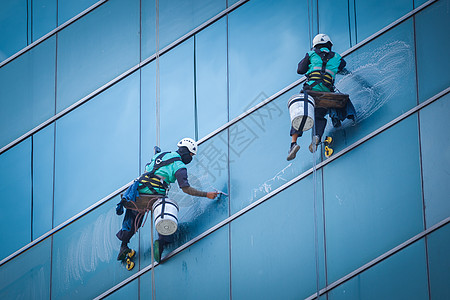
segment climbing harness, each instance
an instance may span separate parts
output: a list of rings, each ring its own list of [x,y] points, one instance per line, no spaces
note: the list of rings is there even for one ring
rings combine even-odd
[[[154,160],[154,164],[152,170],[143,174],[138,180],[141,185],[139,188],[142,188],[142,186],[149,188],[153,194],[160,194],[156,189],[164,190],[166,195],[170,186],[161,178],[154,173],[160,168],[168,165],[176,161],[181,161],[181,158],[178,156],[170,158],[164,161],[163,158],[166,154],[171,152],[163,152],[158,155]],[[146,167],[150,165],[152,163],[148,163]]]
[[[322,52],[318,49],[315,49],[316,54],[319,55],[322,61],[322,67],[313,67],[314,71],[306,75],[308,81],[315,81],[311,85],[307,85],[311,88],[318,84],[322,83],[326,87],[332,92],[334,91],[334,81],[333,76],[335,75],[334,72],[326,68],[328,61],[335,56],[335,53],[331,51],[327,52]]]

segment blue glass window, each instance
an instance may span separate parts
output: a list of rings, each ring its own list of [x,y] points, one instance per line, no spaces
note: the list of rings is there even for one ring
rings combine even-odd
[[[0,12],[0,62],[11,56],[23,48],[27,46],[28,27],[27,1],[11,0],[7,0],[2,2]]]
[[[354,149],[349,153],[335,160],[324,167],[324,184],[327,250],[328,281],[332,282],[360,267],[366,263],[410,238],[424,229],[423,220],[423,208],[420,173],[417,116],[413,115],[391,128]],[[392,141],[402,138],[402,146],[392,147]]]
[[[162,265],[155,267],[156,299],[229,299],[230,288],[229,283],[230,278],[229,275],[230,270],[229,259],[229,228],[225,226],[191,246],[187,249],[173,257]],[[152,290],[151,277],[151,272],[147,272],[141,279],[140,292],[141,299],[150,299]]]
[[[103,299],[114,300],[123,300],[121,299],[138,300],[139,298],[139,281],[143,282],[142,281],[142,278],[146,275],[142,276],[138,279],[133,281],[112,294]],[[145,282],[145,284],[149,284],[150,280],[149,282]]]
[[[139,62],[139,0],[130,1],[109,1],[58,33],[57,92],[57,112],[61,111],[135,65]]]
[[[67,0],[57,0],[58,2],[58,25],[62,24],[91,6],[91,5],[95,4],[98,0],[79,0],[75,1]]]
[[[355,4],[357,32],[357,42],[360,42],[384,27],[388,25],[404,15],[413,9],[413,2],[410,0],[385,1],[373,0],[356,0]]]
[[[159,128],[157,127],[156,108],[156,77],[155,63],[150,63],[150,64],[140,69],[141,75],[141,106],[140,110],[141,118],[141,164],[140,173],[142,173],[146,165],[154,155],[154,147],[156,144],[156,135]]]
[[[177,150],[176,145],[178,141],[185,137],[191,137],[195,139],[194,100],[194,66],[193,43],[193,37],[160,58],[160,86],[161,146],[164,151]]]
[[[54,115],[55,105],[55,38],[52,37],[16,59],[4,66],[0,70],[0,100],[2,108],[0,111],[0,148],[6,145],[19,137]]]
[[[318,274],[321,288],[325,286],[325,270],[323,240],[323,218],[314,219],[314,185],[321,186],[320,179],[315,183],[311,175],[298,183],[263,203],[231,223],[231,271],[233,299],[304,299],[316,292],[316,282]],[[319,234],[317,242],[319,246],[316,253],[315,221],[317,221]],[[317,216],[323,216],[321,205],[316,205]],[[319,264],[319,275],[316,269],[316,254],[320,257]],[[316,198],[317,204],[321,203],[321,193],[317,193]]]
[[[448,1],[438,1],[420,13],[415,17],[416,23],[417,59],[419,90],[419,99],[422,102],[449,87],[450,82],[447,70],[450,69],[450,59],[444,55],[436,54],[440,51],[435,48],[442,49],[448,49],[450,46],[450,40],[448,37],[448,28],[450,28],[450,14],[448,6]]]
[[[226,18],[223,18],[195,36],[195,60],[197,116],[198,128],[198,137],[202,138],[228,121],[227,82],[227,41]]]
[[[140,95],[139,78],[140,73],[136,72],[56,122],[55,195],[55,226],[59,224],[126,184],[139,175],[139,99]]]
[[[352,16],[349,6],[349,1],[346,0],[342,1],[330,0],[326,1],[318,1],[319,19],[319,32],[329,35],[333,43],[333,51],[341,53],[354,45],[357,41],[350,39],[353,38],[354,27],[350,27],[351,25],[350,21]]]
[[[427,228],[450,216],[450,204],[447,197],[450,193],[450,186],[444,183],[450,182],[450,175],[448,171],[450,164],[450,159],[448,151],[444,150],[450,148],[450,137],[447,130],[448,126],[448,113],[450,110],[450,95],[448,94],[432,104],[426,107],[420,111],[421,146],[425,207],[427,224]]]
[[[201,24],[225,9],[225,0],[211,0],[209,1],[195,0],[186,1],[182,0],[175,0],[173,1],[159,1],[159,49],[162,49]],[[155,35],[155,26],[156,6],[154,0],[144,0],[142,3],[142,24],[143,22],[142,50],[143,60],[156,52]]]
[[[126,270],[124,263],[116,260],[120,247],[120,242],[115,235],[121,226],[122,216],[116,216],[115,205],[119,201],[118,196],[53,235],[52,290],[52,298],[58,299],[65,298],[93,299],[110,288],[136,272],[137,268],[130,271]]]
[[[25,140],[13,148],[3,153],[0,157],[0,195],[2,195],[2,201],[0,201],[0,223],[5,230],[2,235],[2,241],[4,241],[0,250],[0,258],[1,260],[31,241],[31,215],[32,193],[31,154],[31,138]]]
[[[289,0],[281,1],[250,1],[231,13],[229,17],[229,88],[230,100],[229,108],[231,120],[264,99],[260,99],[260,94],[271,95],[300,78],[296,72],[298,63],[309,49],[310,45],[310,38],[308,32],[308,17],[299,17],[299,12],[307,10],[307,1]]]
[[[372,267],[356,277],[332,290],[328,295],[328,299],[332,300],[347,299],[365,299],[369,300],[384,299],[428,299],[429,295],[428,292],[427,271],[424,241],[421,240],[382,262]]]
[[[51,251],[51,239],[47,238],[30,249],[1,266],[0,271],[1,284],[0,285],[0,299],[50,299],[50,285]]]
[[[54,138],[55,128],[53,123],[33,136],[33,219],[33,240],[52,229],[53,211],[53,182],[54,160]]]
[[[32,9],[33,13],[32,22],[32,41],[35,41],[57,27],[57,19],[56,15],[57,11],[57,4],[58,0],[34,0],[28,2],[32,2]],[[80,1],[70,1],[73,3],[77,3]]]
[[[416,8],[425,3],[426,2],[428,1],[426,0],[413,0],[414,4],[414,8]]]
[[[450,226],[449,224],[428,236],[428,249],[430,280],[431,299],[445,299],[450,294],[449,275],[448,269],[450,265],[450,257],[448,254],[450,251]]]

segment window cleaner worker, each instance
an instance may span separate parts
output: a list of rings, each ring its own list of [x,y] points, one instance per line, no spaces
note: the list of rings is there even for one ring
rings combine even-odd
[[[313,49],[306,53],[305,57],[298,63],[297,74],[306,74],[307,79],[301,92],[310,90],[324,92],[334,92],[334,81],[336,73],[340,72],[345,68],[346,64],[345,60],[337,53],[331,51],[332,46],[332,42],[329,36],[325,34],[317,34],[313,40]],[[328,112],[327,108],[319,107],[315,107],[315,120],[314,133],[311,145],[309,147],[310,152],[313,153],[319,144],[327,123],[325,116]],[[287,160],[289,161],[295,158],[300,147],[297,143],[298,137],[302,136],[302,131],[291,127],[290,134],[292,138],[290,149],[288,153]]]
[[[192,196],[202,197],[206,197],[210,199],[216,199],[218,192],[206,192],[195,189],[189,185],[186,165],[192,161],[193,156],[197,153],[198,145],[192,138],[184,138],[177,145],[179,150],[172,152],[156,153],[151,162],[146,165],[145,172],[138,180],[138,185],[137,189],[140,194],[162,195],[166,195],[171,183],[177,182],[182,191]],[[127,245],[134,234],[136,233],[135,222],[138,212],[127,208],[123,221],[122,228],[116,235],[122,242],[117,260],[123,260],[131,250]],[[172,236],[158,235],[158,239],[154,242],[154,255],[155,259],[159,264],[164,247],[164,245],[172,241]],[[155,163],[158,159],[158,167],[155,169]],[[141,224],[137,224],[139,229]]]

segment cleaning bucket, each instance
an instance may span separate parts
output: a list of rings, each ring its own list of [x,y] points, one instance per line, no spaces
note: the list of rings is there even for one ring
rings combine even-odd
[[[175,201],[165,198],[159,200],[154,203],[152,208],[153,214],[153,219],[155,227],[158,233],[162,235],[170,235],[176,232],[178,223],[177,215],[179,210],[178,206]]]
[[[292,127],[297,130],[302,131],[306,131],[312,128],[314,124],[314,108],[315,104],[314,100],[310,95],[306,99],[306,94],[301,93],[292,96],[288,102],[288,107],[290,115]]]

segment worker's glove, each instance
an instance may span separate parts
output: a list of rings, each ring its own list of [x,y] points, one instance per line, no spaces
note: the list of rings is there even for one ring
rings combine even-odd
[[[122,215],[124,212],[124,208],[122,202],[122,201],[118,203],[116,207],[116,214],[118,215]]]

